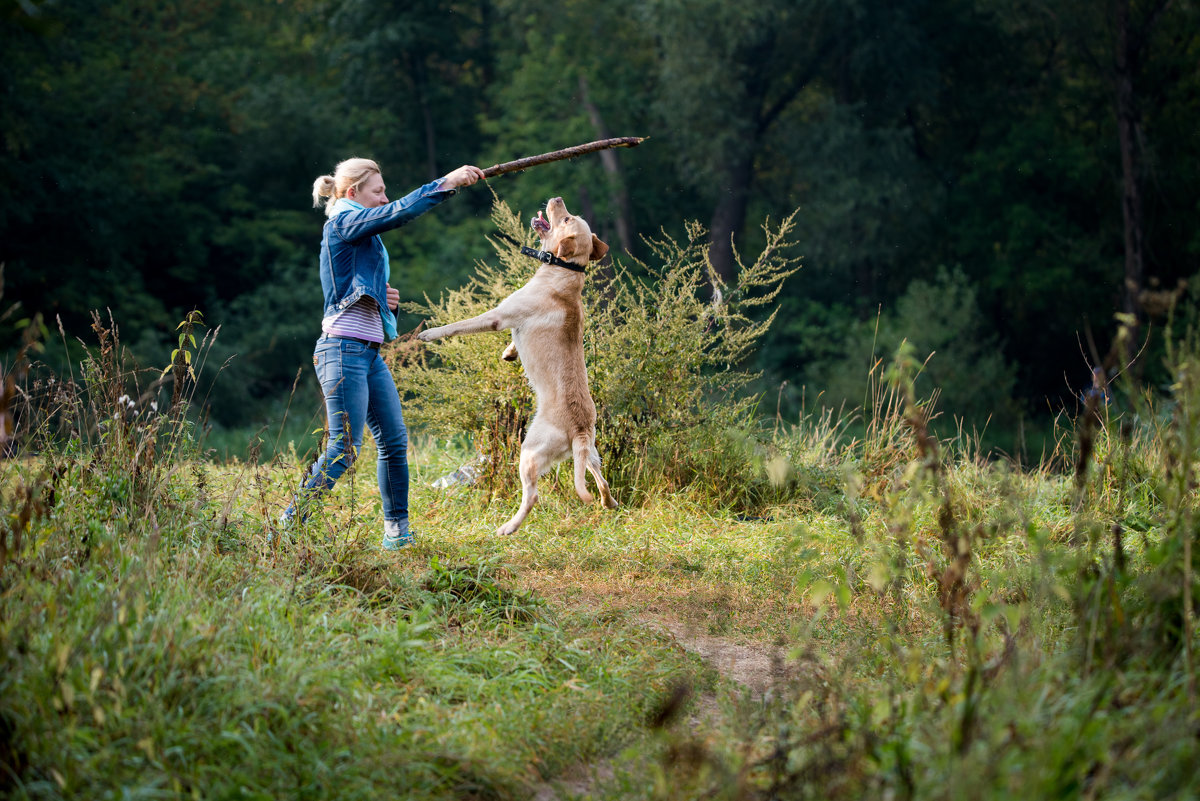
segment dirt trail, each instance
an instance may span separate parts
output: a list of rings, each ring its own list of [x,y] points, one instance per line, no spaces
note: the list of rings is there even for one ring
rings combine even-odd
[[[642,614],[636,618],[638,623],[667,634],[684,650],[696,654],[725,678],[748,689],[756,697],[766,696],[781,681],[787,678],[793,668],[786,663],[786,655],[781,648],[757,644],[740,643],[727,638],[702,633],[678,620],[657,615]],[[533,801],[561,801],[588,797],[596,786],[612,779],[615,774],[611,762],[605,761],[578,766],[552,781],[538,787]],[[695,735],[720,724],[721,714],[715,693],[708,691],[697,697],[687,724]]]
[[[700,633],[677,621],[651,618],[644,618],[640,621],[667,633],[685,650],[696,654],[720,673],[723,677],[746,687],[756,696],[764,695],[776,684],[787,677],[788,671],[782,649],[758,644],[739,643],[727,638]]]
[[[706,633],[707,624],[698,615],[687,621],[671,611],[680,607],[676,598],[697,595],[691,588],[681,585],[675,597],[658,593],[645,595],[621,587],[614,592],[595,587],[588,587],[576,579],[568,583],[548,574],[527,577],[529,589],[566,607],[593,611],[618,612],[629,615],[635,623],[668,635],[684,650],[699,656],[726,678],[749,689],[756,695],[766,693],[774,685],[789,675],[784,648],[764,643],[749,643]],[[712,598],[713,603],[719,603],[721,598]]]

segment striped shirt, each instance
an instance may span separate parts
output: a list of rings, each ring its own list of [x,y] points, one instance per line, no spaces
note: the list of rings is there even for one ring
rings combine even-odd
[[[380,343],[384,342],[384,333],[382,319],[376,302],[369,296],[365,295],[348,308],[334,315],[322,319],[322,331],[329,336],[350,337]]]

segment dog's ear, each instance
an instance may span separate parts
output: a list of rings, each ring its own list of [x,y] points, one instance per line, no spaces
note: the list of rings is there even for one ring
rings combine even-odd
[[[562,238],[559,242],[556,248],[556,255],[561,259],[567,259],[576,255],[578,251],[576,236],[571,235]]]
[[[592,261],[597,261],[603,258],[609,252],[609,246],[601,240],[594,234],[592,234],[592,249],[590,259]]]

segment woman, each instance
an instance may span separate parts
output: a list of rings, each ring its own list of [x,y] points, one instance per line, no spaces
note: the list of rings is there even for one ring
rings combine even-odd
[[[313,184],[314,207],[319,207],[329,197],[320,253],[320,275],[324,297],[323,334],[317,341],[313,360],[327,405],[328,445],[279,523],[285,528],[307,515],[309,503],[336,483],[361,447],[364,422],[371,432],[378,451],[378,478],[384,517],[383,549],[395,550],[413,543],[408,514],[407,434],[397,387],[378,350],[381,343],[395,338],[399,292],[388,285],[390,260],[378,235],[407,223],[484,176],[481,169],[467,164],[389,204],[379,166],[374,161],[353,157],[338,164],[333,175],[320,176]]]

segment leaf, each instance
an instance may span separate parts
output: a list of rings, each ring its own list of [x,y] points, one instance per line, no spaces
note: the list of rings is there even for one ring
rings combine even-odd
[[[832,583],[825,579],[821,579],[812,583],[808,590],[808,595],[810,602],[819,607],[823,606],[829,595],[833,593],[834,587]]]
[[[877,592],[882,592],[886,587],[891,578],[891,568],[886,564],[881,562],[877,562],[870,565],[865,581]]]

